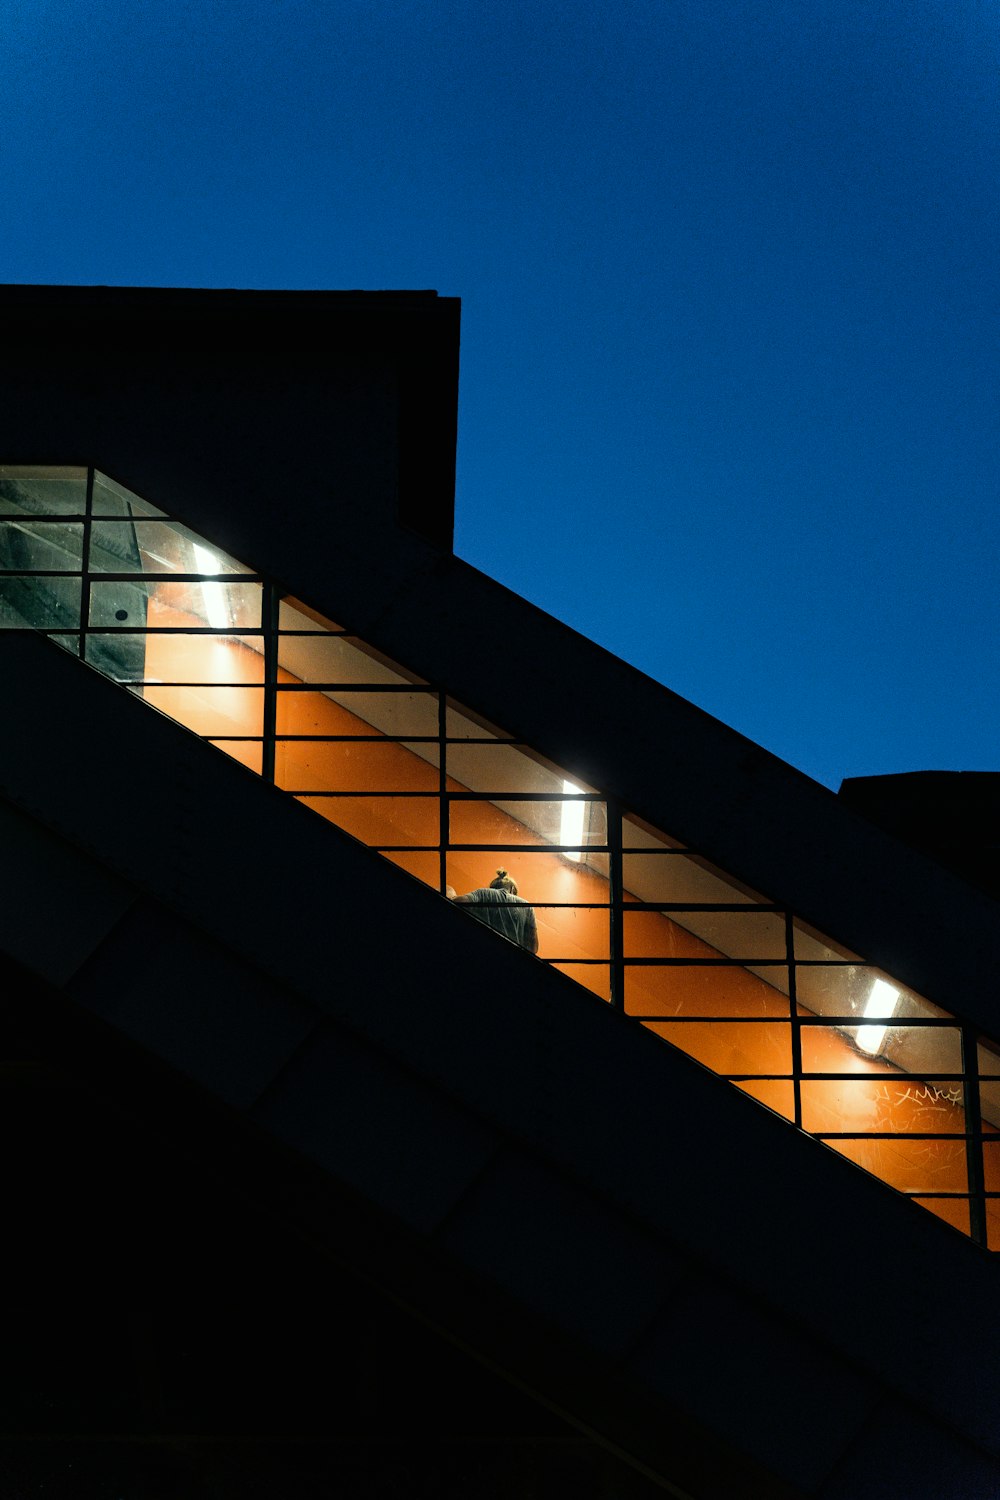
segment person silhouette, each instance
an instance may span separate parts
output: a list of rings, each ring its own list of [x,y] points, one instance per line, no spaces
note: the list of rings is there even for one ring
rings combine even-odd
[[[488,887],[477,889],[459,896],[451,885],[447,887],[448,898],[468,908],[471,915],[492,929],[532,954],[538,954],[538,938],[535,914],[530,904],[518,895],[518,887],[505,869],[500,868]]]

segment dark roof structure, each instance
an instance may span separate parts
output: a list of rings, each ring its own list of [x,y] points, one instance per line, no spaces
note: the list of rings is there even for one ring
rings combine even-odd
[[[452,555],[459,304],[430,293],[268,293],[17,287],[0,290],[0,658],[6,715],[0,769],[9,1264],[18,1293],[3,1365],[5,1493],[72,1497],[330,1495],[779,1497],[994,1496],[1000,1486],[996,1375],[1000,1109],[997,904],[990,894]],[[446,897],[510,863],[539,918],[539,959],[471,920]],[[488,653],[470,624],[486,618],[511,649]]]

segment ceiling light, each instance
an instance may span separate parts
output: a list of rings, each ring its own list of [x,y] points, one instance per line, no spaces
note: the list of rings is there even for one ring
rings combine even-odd
[[[581,801],[562,801],[560,834],[559,841],[561,845],[580,845],[583,839],[585,803]],[[572,782],[564,779],[563,784],[563,793],[567,796],[579,795],[582,789]],[[563,851],[566,858],[579,862],[583,853],[579,850],[567,850]]]
[[[899,997],[900,991],[878,977],[874,982],[864,1013],[865,1018],[888,1019],[894,1014]],[[882,1047],[887,1030],[887,1026],[869,1025],[859,1027],[856,1033],[856,1042],[859,1048],[873,1056],[878,1054]]]
[[[221,585],[216,582],[202,582],[202,588],[206,614],[210,625],[218,629],[228,629],[229,619],[225,595]],[[195,542],[193,549],[197,571],[203,573],[219,573],[221,569],[219,560],[214,553]]]

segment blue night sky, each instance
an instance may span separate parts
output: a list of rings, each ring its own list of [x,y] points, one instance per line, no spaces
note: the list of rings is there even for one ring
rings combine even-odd
[[[130,0],[5,0],[0,12],[5,97],[0,138],[2,282],[298,288],[432,288],[464,300],[456,545],[458,554],[819,780],[914,769],[1000,770],[997,525],[1000,334],[1000,11],[992,0],[438,0]]]

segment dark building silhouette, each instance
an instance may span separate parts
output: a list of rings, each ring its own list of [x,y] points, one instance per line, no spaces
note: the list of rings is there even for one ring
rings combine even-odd
[[[459,305],[430,293],[254,293],[10,287],[0,291],[0,656],[5,698],[0,783],[7,1289],[0,1494],[17,1497],[452,1496],[980,1497],[1000,1491],[995,1251],[1000,1247],[1000,927],[993,880],[948,855],[948,812],[931,840],[847,783],[838,798],[484,576],[451,554]],[[537,958],[471,919],[444,895],[485,885],[507,867],[538,917]],[[486,619],[518,649],[485,656],[470,625]]]

